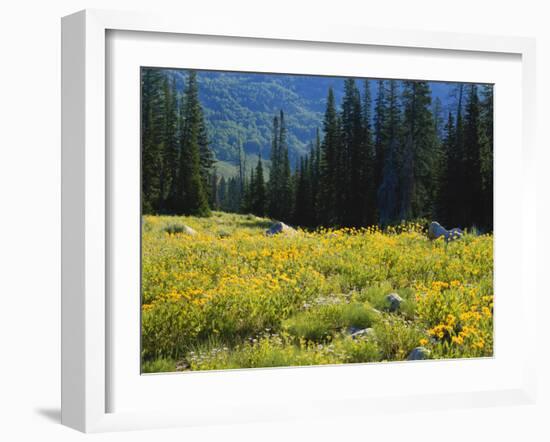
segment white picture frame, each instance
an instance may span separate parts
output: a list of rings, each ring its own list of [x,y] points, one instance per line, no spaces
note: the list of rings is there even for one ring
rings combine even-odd
[[[478,386],[472,390],[452,393],[434,388],[427,394],[406,392],[372,396],[360,392],[353,397],[335,392],[325,398],[317,397],[307,404],[262,406],[250,398],[235,400],[232,408],[211,406],[209,412],[199,406],[192,410],[171,406],[161,409],[111,410],[108,397],[113,388],[111,372],[113,356],[109,338],[109,328],[113,320],[107,289],[109,285],[109,246],[114,231],[107,227],[113,202],[109,193],[109,163],[106,123],[109,117],[108,101],[109,87],[106,74],[108,52],[107,37],[108,32],[144,32],[168,36],[203,36],[263,40],[288,43],[335,44],[352,47],[400,48],[404,51],[419,49],[473,54],[481,60],[485,54],[508,54],[519,58],[521,73],[521,102],[520,155],[522,167],[522,184],[519,196],[522,209],[516,223],[520,233],[515,258],[521,265],[516,281],[521,289],[521,306],[536,305],[535,274],[535,231],[527,227],[526,220],[535,219],[534,129],[535,89],[535,44],[533,39],[409,31],[394,31],[338,26],[303,26],[295,28],[248,22],[218,22],[199,18],[184,23],[176,17],[136,13],[87,10],[63,18],[62,25],[62,360],[62,423],[84,432],[257,421],[301,417],[324,416],[328,413],[367,415],[372,410],[402,410],[480,406],[516,403],[532,403],[536,392],[534,358],[535,324],[524,315],[520,319],[524,345],[513,379],[487,389]],[[288,380],[293,377],[304,382],[312,374],[311,368],[286,370],[258,370],[253,381],[256,388],[281,381],[281,371]],[[449,366],[448,370],[476,373],[476,360],[469,365]],[[186,382],[204,382],[221,373],[200,373],[201,378],[188,378]],[[429,375],[427,365],[420,363],[411,368],[417,374]],[[234,382],[247,376],[242,371],[231,374],[226,380]],[[175,382],[176,376],[162,376],[164,388]],[[347,375],[356,376],[365,366],[347,368]],[[378,365],[377,371],[390,368]],[[331,402],[338,407],[324,407]]]

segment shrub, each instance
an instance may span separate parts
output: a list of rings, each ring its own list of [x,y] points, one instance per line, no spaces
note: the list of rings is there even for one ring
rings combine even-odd
[[[340,358],[342,362],[351,363],[363,363],[380,361],[381,359],[380,351],[376,339],[371,337],[354,339],[348,336],[333,341],[333,349]]]
[[[422,339],[426,338],[426,335],[412,323],[396,315],[387,314],[378,322],[374,326],[374,332],[382,360],[404,360],[415,347],[419,346]]]
[[[170,234],[175,234],[182,233],[186,232],[186,227],[183,223],[175,222],[171,222],[163,226],[163,231]]]

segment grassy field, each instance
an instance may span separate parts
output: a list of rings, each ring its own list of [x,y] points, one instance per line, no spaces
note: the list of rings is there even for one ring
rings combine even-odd
[[[428,349],[430,358],[491,357],[493,350],[493,239],[491,235],[467,235],[452,243],[428,240],[423,225],[410,224],[382,231],[376,228],[363,229],[322,230],[269,237],[264,234],[271,220],[251,216],[216,212],[209,218],[145,216],[143,225],[142,312],[142,372],[244,368],[391,361],[406,360],[415,347]],[[391,293],[397,293],[403,300],[396,310],[386,298]],[[195,229],[196,235],[185,234],[184,225]]]

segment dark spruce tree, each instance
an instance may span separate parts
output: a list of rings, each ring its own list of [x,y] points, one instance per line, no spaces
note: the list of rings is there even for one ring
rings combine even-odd
[[[377,192],[381,184],[382,178],[382,174],[384,163],[384,149],[387,143],[385,136],[386,117],[387,109],[386,84],[384,80],[377,80],[377,96],[375,104],[374,117],[374,139],[375,161],[375,192]]]
[[[361,102],[360,94],[354,79],[345,79],[344,94],[341,117],[342,124],[339,169],[337,173],[338,213],[339,221],[342,225],[351,226],[361,226],[364,220],[363,218],[366,211],[365,184],[367,161],[367,154],[364,137]]]
[[[240,211],[242,213],[253,213],[253,206],[254,190],[253,185],[255,181],[254,170],[255,169],[251,169],[250,178],[243,181],[242,186],[243,191],[242,196]]]
[[[210,210],[207,195],[201,170],[201,145],[204,141],[202,134],[204,127],[201,108],[198,96],[198,86],[195,71],[190,71],[187,81],[184,104],[184,118],[177,190],[176,213],[180,214],[200,216],[210,216]]]
[[[212,188],[210,185],[213,165],[215,164],[216,160],[213,152],[209,145],[208,135],[202,109],[199,102],[199,136],[198,140],[199,146],[200,168],[200,174],[203,187],[210,202],[212,200],[210,192]]]
[[[321,218],[320,214],[322,205],[320,201],[321,193],[321,141],[319,129],[318,127],[316,130],[316,135],[313,152],[311,154],[310,169],[311,167],[311,196],[312,200],[311,204],[312,208],[312,219],[311,226],[319,226],[321,223]]]
[[[481,118],[482,131],[480,134],[480,161],[481,185],[482,215],[482,225],[485,230],[493,231],[493,85],[486,85],[482,87]]]
[[[385,225],[398,221],[399,217],[400,199],[399,185],[401,145],[402,139],[401,112],[398,100],[398,85],[396,80],[390,80],[389,85],[387,101],[387,108],[383,108],[386,116],[382,130],[381,136],[384,142],[383,148],[383,162],[381,174],[381,182],[377,192],[379,219],[380,224]]]
[[[372,102],[370,86],[370,80],[364,80],[364,89],[362,113],[362,132],[362,144],[364,163],[362,168],[361,183],[363,191],[363,200],[364,198],[363,212],[361,216],[361,224],[364,226],[376,225],[378,219],[376,204],[377,177],[376,168],[376,156],[375,147],[373,141],[371,119],[372,121]]]
[[[219,179],[216,167],[214,167],[211,174],[209,178],[209,186],[210,190],[209,197],[209,204],[211,209],[216,210],[220,210],[220,196],[218,191],[219,185]]]
[[[420,218],[430,218],[434,212],[435,191],[436,187],[437,147],[433,115],[431,111],[431,92],[427,82],[419,81],[405,81],[403,87],[403,133],[404,139],[402,156],[401,183],[400,219],[406,220]]]
[[[162,144],[164,99],[163,94],[163,75],[161,71],[154,69],[142,69],[141,74],[141,133],[142,155],[141,188],[142,214],[156,213],[158,209],[158,203],[161,197],[161,187],[159,171],[162,167]]]
[[[251,211],[256,215],[262,217],[266,215],[267,199],[266,190],[261,156],[260,154],[258,157],[258,162],[256,168],[256,172],[252,181],[252,192],[253,190],[251,205]]]
[[[280,207],[281,175],[281,156],[279,146],[279,120],[276,115],[273,119],[271,152],[271,165],[269,177],[268,198],[268,212],[271,217],[276,218],[280,218],[282,211]]]
[[[441,144],[438,169],[440,172],[438,176],[436,207],[436,215],[438,220],[445,225],[451,224],[451,218],[449,214],[452,210],[451,197],[451,188],[452,184],[449,179],[450,160],[455,143],[455,130],[452,112],[449,112],[443,140]]]
[[[228,210],[227,199],[227,184],[226,180],[224,176],[222,176],[220,180],[219,179],[218,192],[217,190],[219,201],[219,209],[217,210],[230,211]]]
[[[320,166],[321,172],[321,182],[319,199],[320,221],[321,225],[336,225],[339,221],[337,210],[337,200],[340,196],[338,193],[340,181],[338,175],[340,171],[340,124],[337,112],[336,107],[333,89],[331,87],[328,93],[327,104],[323,124],[324,136],[321,148],[322,153]]]
[[[294,221],[297,225],[306,226],[310,225],[310,197],[309,190],[307,157],[302,157],[300,160],[300,165],[296,172],[295,177],[296,186],[295,187],[295,200],[294,205],[295,209],[294,216]]]
[[[170,196],[172,193],[172,188],[175,184],[177,179],[179,149],[178,142],[178,113],[177,92],[175,82],[166,76],[163,83],[163,127],[161,147],[162,154],[161,159],[161,166],[157,172],[159,175],[160,193],[158,202],[156,206],[159,213],[168,213],[172,210]]]
[[[271,166],[268,185],[268,213],[272,218],[288,222],[292,216],[293,204],[292,206],[293,192],[292,179],[290,165],[286,123],[283,110],[281,110],[278,117],[274,117],[273,122],[271,157]]]
[[[446,203],[447,206],[446,211],[447,222],[449,225],[465,227],[468,225],[462,209],[469,204],[463,185],[466,174],[466,164],[464,160],[465,156],[464,137],[463,108],[463,102],[464,84],[458,84],[456,90],[457,100],[456,113],[453,138],[448,147],[447,156],[446,179],[447,183],[445,191]]]
[[[468,85],[468,97],[466,106],[464,130],[464,179],[462,183],[465,201],[462,213],[461,225],[473,225],[479,228],[483,223],[483,218],[481,164],[482,137],[484,139],[486,133],[482,123],[481,106],[477,86],[476,84]]]
[[[281,163],[280,166],[281,180],[280,197],[280,201],[279,205],[281,212],[280,218],[287,221],[291,218],[293,206],[292,205],[292,196],[293,188],[292,184],[288,145],[287,140],[287,129],[283,111],[281,109],[280,114],[279,139],[278,145]]]

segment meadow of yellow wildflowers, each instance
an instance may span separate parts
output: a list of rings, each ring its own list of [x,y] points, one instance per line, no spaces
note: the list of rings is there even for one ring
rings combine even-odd
[[[416,347],[424,347],[429,358],[488,357],[493,351],[493,236],[465,234],[460,240],[449,243],[427,240],[423,225],[411,223],[382,231],[378,228],[327,230],[269,237],[264,234],[271,221],[253,216],[215,212],[211,218],[144,216],[142,243],[142,370],[146,372],[287,366],[406,360]],[[403,301],[397,310],[391,309],[386,300],[388,293],[397,293]],[[193,236],[181,231],[184,224],[198,232]]]

